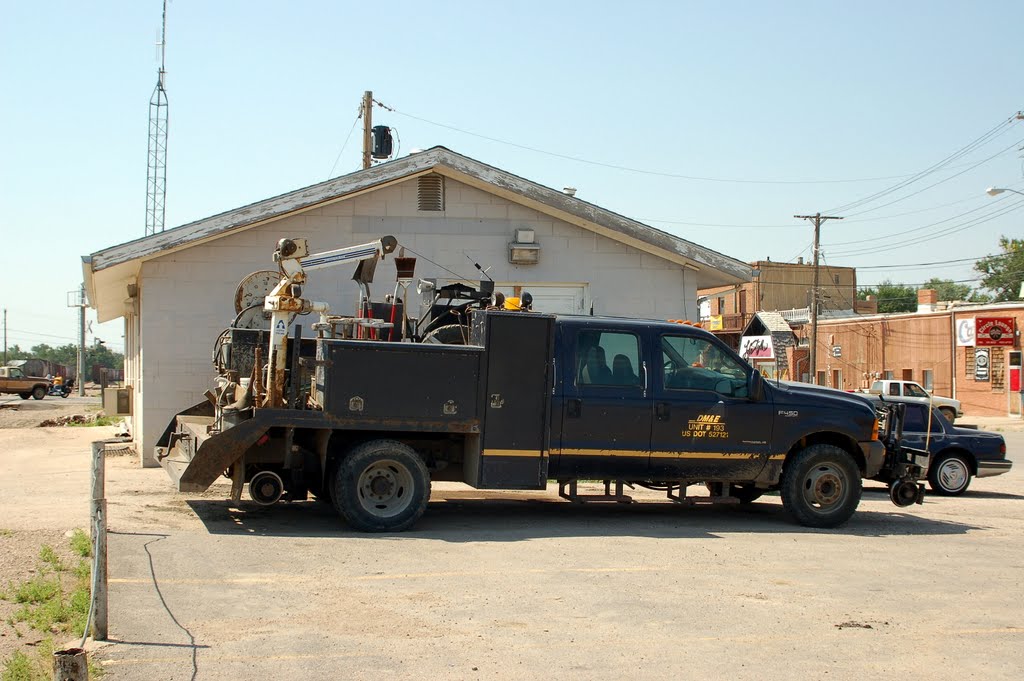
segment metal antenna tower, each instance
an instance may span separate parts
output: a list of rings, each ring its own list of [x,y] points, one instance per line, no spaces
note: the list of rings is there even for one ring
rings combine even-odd
[[[148,155],[146,223],[145,234],[149,235],[164,231],[166,188],[166,162],[168,127],[168,101],[165,85],[166,18],[167,0],[163,0],[162,28],[160,44],[160,65],[157,82],[150,100],[149,111],[149,132]]]

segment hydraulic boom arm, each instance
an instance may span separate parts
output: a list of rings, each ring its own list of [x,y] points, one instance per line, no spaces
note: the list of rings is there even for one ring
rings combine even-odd
[[[268,360],[270,368],[268,379],[266,407],[277,408],[282,407],[285,367],[285,354],[288,326],[294,314],[313,312],[320,313],[321,321],[325,321],[330,306],[325,302],[312,301],[302,298],[302,285],[306,282],[305,270],[314,270],[353,262],[372,261],[373,265],[397,247],[397,240],[392,236],[386,236],[372,242],[309,255],[306,239],[280,239],[274,254],[274,261],[278,263],[282,278],[265,300],[264,309],[272,313],[270,347]]]

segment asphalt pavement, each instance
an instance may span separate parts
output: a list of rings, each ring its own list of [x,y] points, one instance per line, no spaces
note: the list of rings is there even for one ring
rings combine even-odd
[[[846,527],[814,531],[792,524],[775,496],[743,508],[681,508],[646,494],[643,504],[570,506],[551,492],[480,492],[452,484],[438,484],[424,519],[411,531],[390,536],[352,533],[328,507],[315,502],[259,506],[226,502],[226,485],[199,497],[174,494],[161,470],[142,470],[121,459],[109,467],[110,539],[110,635],[114,643],[94,651],[110,679],[499,678],[617,679],[621,678],[846,679],[905,679],[908,673],[931,679],[1019,679],[1024,668],[1024,585],[1020,549],[1024,533],[1024,432],[1005,433],[1018,467],[1006,476],[975,481],[962,498],[928,497],[924,505],[899,510],[889,502],[884,486],[868,483],[860,509]]]

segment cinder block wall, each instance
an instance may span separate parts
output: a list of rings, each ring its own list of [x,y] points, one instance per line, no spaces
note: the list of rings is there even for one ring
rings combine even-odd
[[[153,450],[156,440],[176,412],[202,400],[203,392],[213,385],[212,350],[216,338],[234,318],[233,299],[237,283],[251,271],[275,268],[271,253],[281,237],[306,237],[313,252],[366,242],[390,233],[410,249],[438,264],[418,260],[418,277],[455,278],[445,268],[471,281],[480,277],[469,259],[491,268],[490,276],[500,282],[547,282],[587,284],[596,314],[656,318],[697,318],[696,277],[677,265],[458,182],[445,179],[445,212],[425,212],[417,210],[417,180],[413,180],[223,237],[144,263],[140,277],[141,304],[140,327],[143,350],[141,390],[137,392],[138,438],[144,465],[155,465]],[[354,265],[311,272],[304,296],[329,302],[340,315],[354,312],[359,293],[351,280]],[[508,263],[508,247],[516,228],[533,228],[541,248],[540,264],[520,267]],[[376,300],[393,289],[396,274],[390,258],[378,266],[371,290]]]

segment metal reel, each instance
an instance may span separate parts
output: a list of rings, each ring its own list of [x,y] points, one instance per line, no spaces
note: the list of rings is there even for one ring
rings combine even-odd
[[[261,505],[271,505],[277,502],[282,496],[284,492],[284,487],[282,479],[277,473],[270,471],[261,471],[253,476],[249,484],[249,494],[253,501]]]
[[[265,298],[281,280],[281,275],[278,271],[264,270],[251,273],[241,280],[236,289],[234,300],[236,314],[254,305],[263,307]]]

